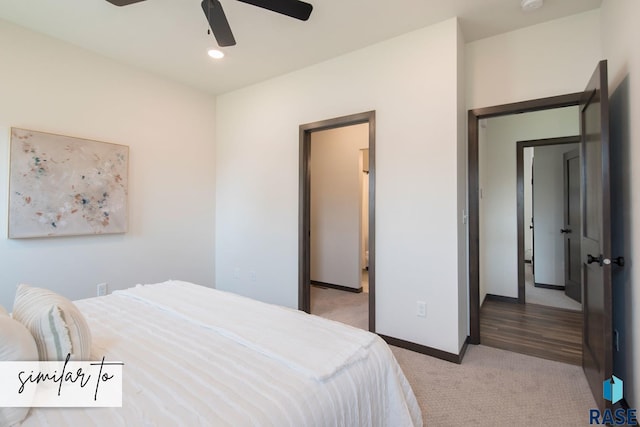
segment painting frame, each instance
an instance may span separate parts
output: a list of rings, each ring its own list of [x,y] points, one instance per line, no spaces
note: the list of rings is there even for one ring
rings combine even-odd
[[[111,234],[121,234],[128,232],[128,202],[129,146],[38,131],[12,127],[10,142],[9,175],[8,238],[13,239]]]

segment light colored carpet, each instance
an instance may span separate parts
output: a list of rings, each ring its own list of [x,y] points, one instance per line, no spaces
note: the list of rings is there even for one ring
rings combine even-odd
[[[362,329],[368,330],[368,293],[355,293],[328,288],[323,288],[315,286],[311,286],[311,313],[333,320],[339,321]]]
[[[566,296],[563,290],[559,290],[540,288],[534,286],[533,281],[532,267],[531,264],[525,264],[525,297],[526,303],[530,303],[578,311],[582,311],[582,304]]]
[[[417,398],[427,426],[459,426],[463,425],[482,426],[588,426],[589,409],[596,407],[581,367],[547,360],[483,346],[470,345],[461,365],[452,363],[400,348],[391,346],[393,352],[408,379]],[[312,287],[312,313],[318,315],[366,329],[368,312],[367,293],[355,294],[337,290]]]
[[[364,269],[361,272],[361,284],[364,293],[368,293],[369,291],[369,289],[368,270]]]
[[[400,348],[390,347],[408,379],[417,398],[427,426],[582,426],[589,425],[589,409],[597,407],[581,367],[528,356],[480,345],[469,347],[461,365],[455,364]]]

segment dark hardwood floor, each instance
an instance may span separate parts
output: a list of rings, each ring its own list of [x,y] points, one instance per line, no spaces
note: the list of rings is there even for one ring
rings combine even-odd
[[[533,304],[519,304],[501,301],[485,300],[480,310],[481,344],[520,353],[552,360],[578,365],[582,364],[582,312]]]

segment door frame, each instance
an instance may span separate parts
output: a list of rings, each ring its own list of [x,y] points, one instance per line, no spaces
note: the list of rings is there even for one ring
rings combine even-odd
[[[582,92],[574,93],[482,108],[468,110],[468,204],[469,225],[468,229],[469,255],[468,261],[469,281],[469,343],[474,344],[480,344],[480,303],[479,280],[479,160],[478,156],[479,120],[494,117],[579,105]]]
[[[311,207],[310,198],[310,174],[311,136],[313,132],[332,129],[365,123],[369,124],[369,190],[369,268],[368,272],[369,282],[369,331],[375,332],[375,193],[375,180],[376,176],[375,159],[375,111],[369,111],[301,125],[299,129],[299,157],[299,224],[298,241],[299,253],[298,308],[303,311],[310,312],[310,226]]]
[[[578,135],[574,136],[560,137],[541,139],[517,141],[516,146],[517,194],[517,230],[518,260],[518,304],[526,304],[524,260],[525,256],[524,251],[524,220],[525,222],[524,213],[524,148],[531,147],[537,147],[581,143],[581,137]],[[534,219],[534,235],[535,233],[535,217]]]

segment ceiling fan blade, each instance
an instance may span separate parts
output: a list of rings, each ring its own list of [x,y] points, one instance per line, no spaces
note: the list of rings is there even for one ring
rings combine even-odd
[[[304,21],[308,20],[313,9],[312,4],[297,0],[238,0],[238,1],[266,9]]]
[[[124,6],[132,4],[143,1],[145,0],[107,0],[108,2],[117,6]]]
[[[218,0],[203,0],[201,4],[208,21],[211,29],[220,47],[232,46],[236,44],[236,42],[221,4]]]

